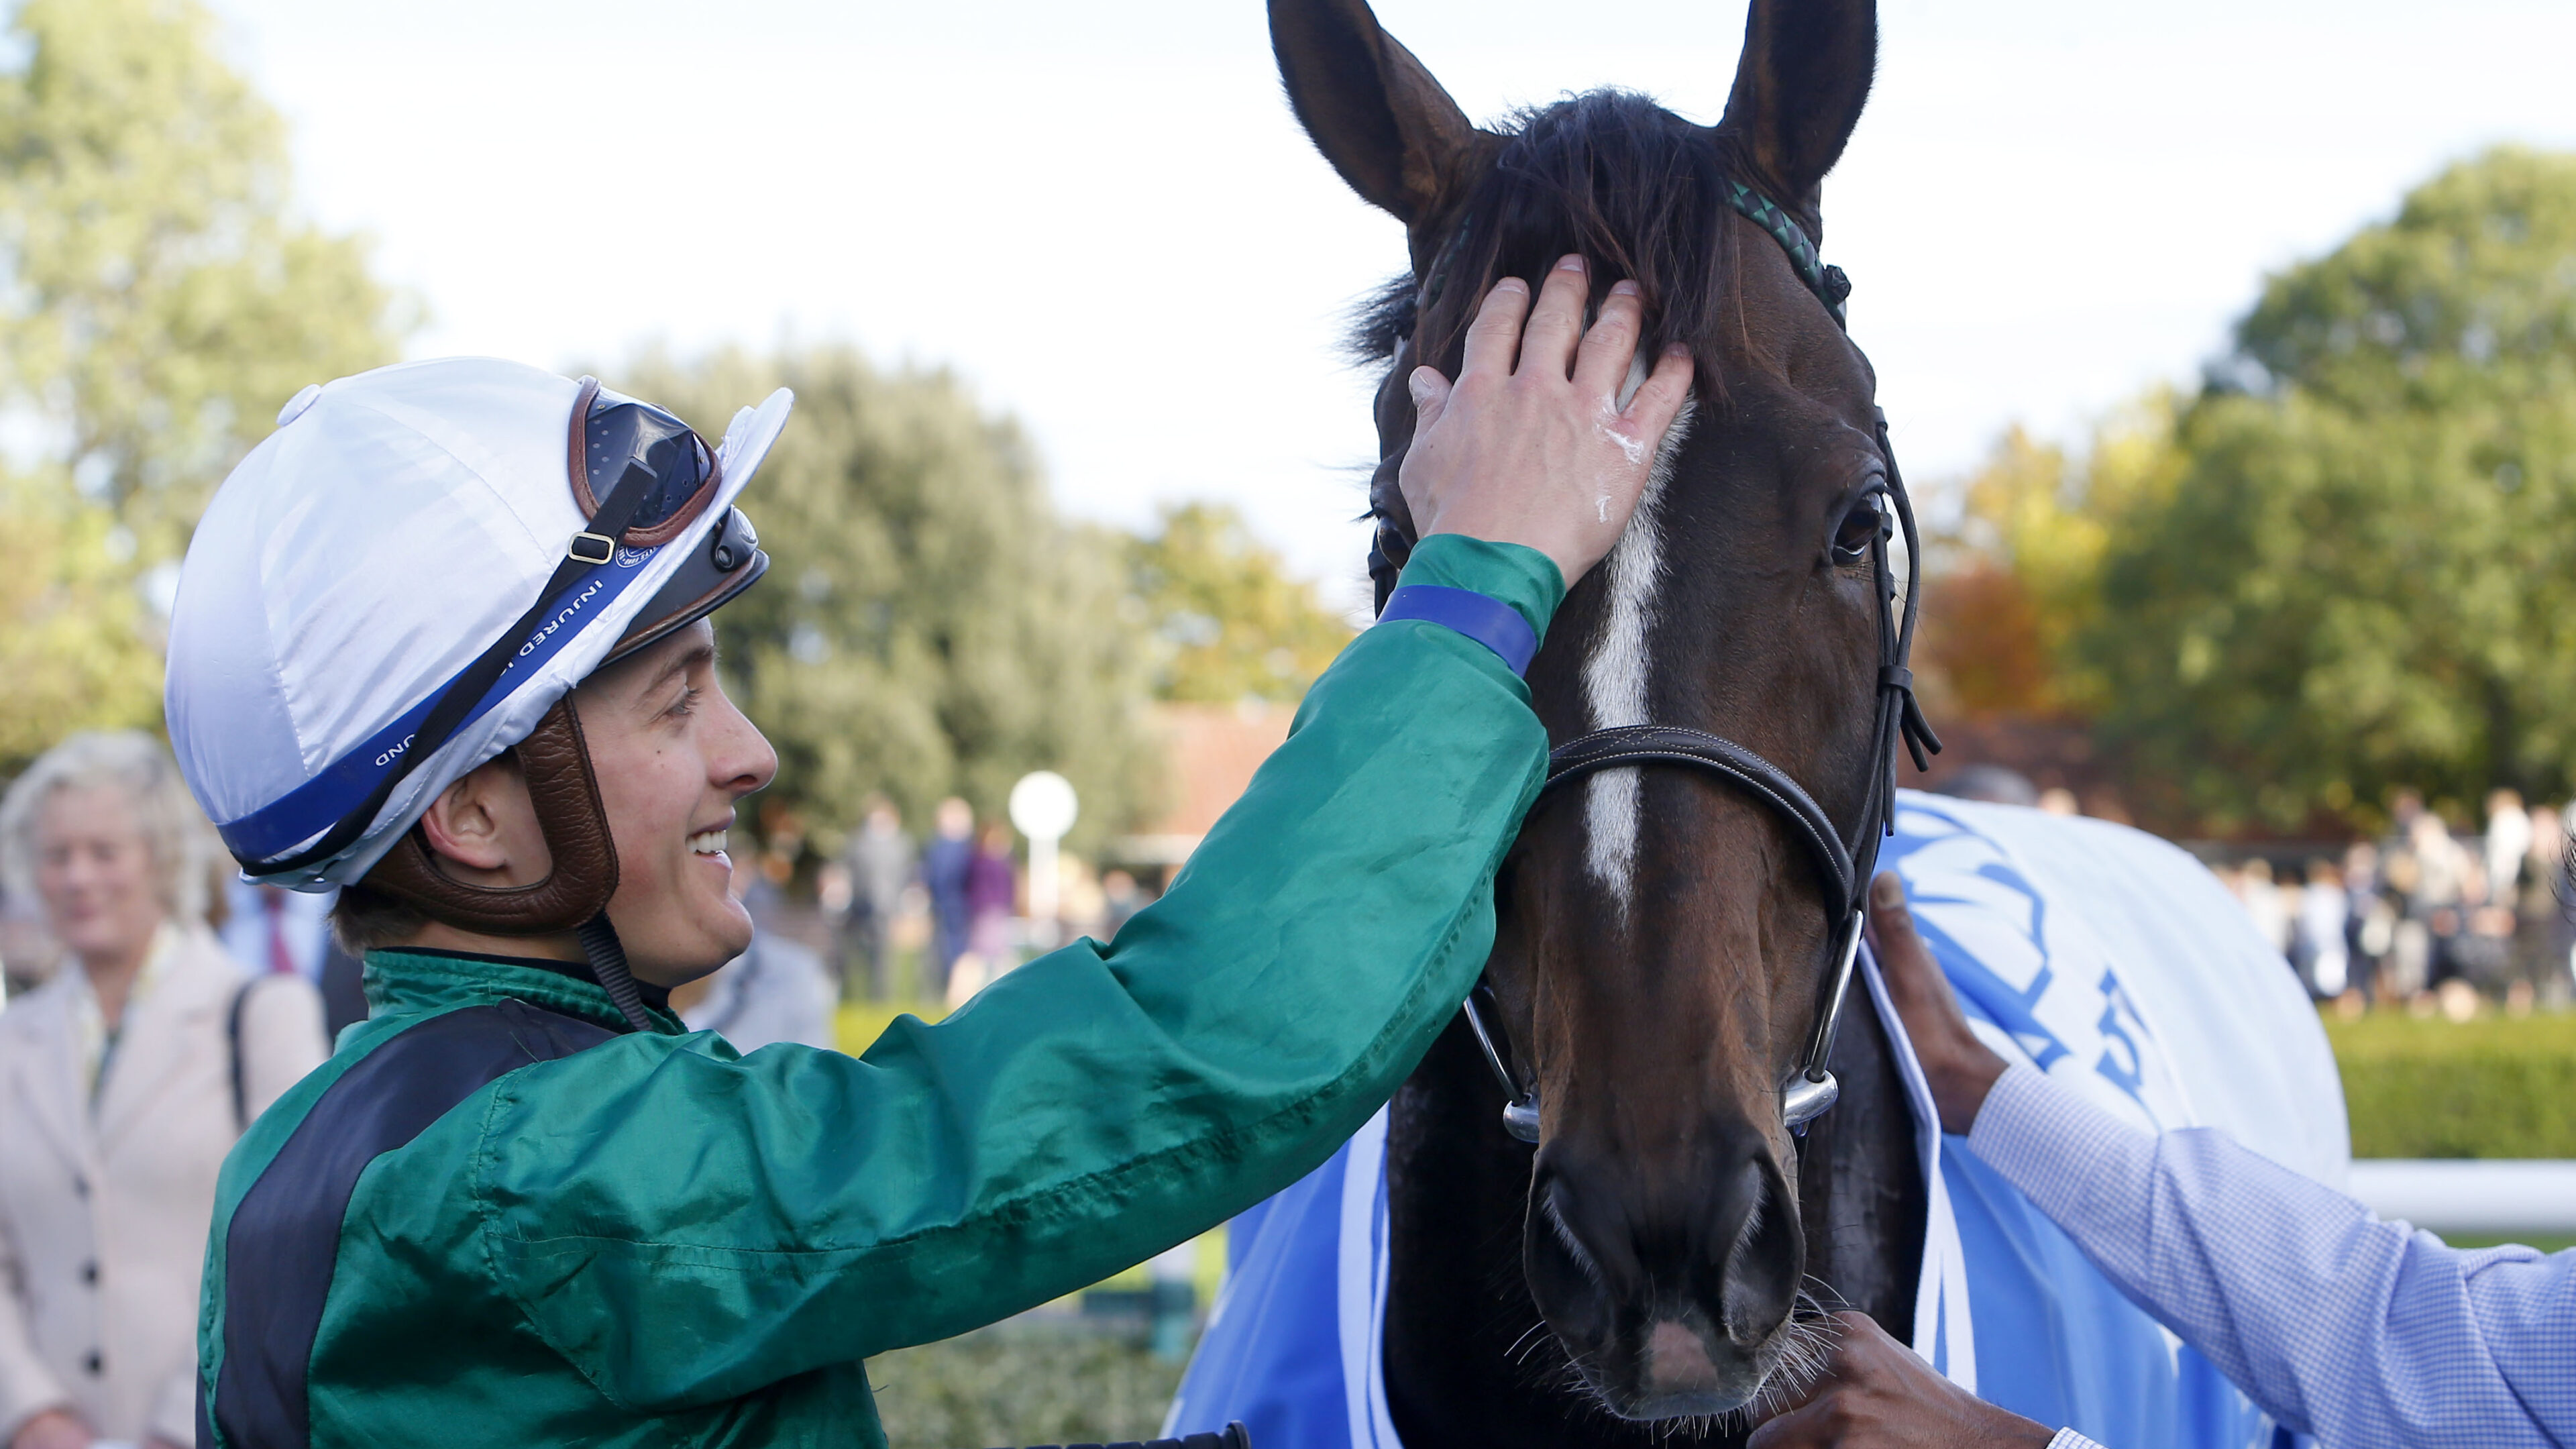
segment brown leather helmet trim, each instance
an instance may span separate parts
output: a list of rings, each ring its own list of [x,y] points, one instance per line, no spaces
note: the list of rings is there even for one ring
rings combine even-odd
[[[571,414],[568,435],[568,473],[576,501],[586,519],[596,515],[598,504],[587,477],[586,458],[586,421],[603,386],[595,376],[584,375],[579,381],[579,390]]]
[[[533,936],[572,930],[600,913],[617,889],[618,860],[572,698],[567,694],[550,709],[527,738],[514,747],[554,865],[547,879],[521,888],[488,888],[461,883],[438,868],[421,827],[416,824],[364,878],[364,885],[400,899],[429,917],[468,930],[503,936]]]
[[[651,527],[629,527],[618,541],[623,546],[637,549],[661,546],[678,537],[704,510],[721,489],[722,476],[719,455],[692,431],[690,436],[707,459],[707,479],[678,512]],[[586,421],[602,386],[594,376],[580,378],[580,389],[572,412],[568,438],[568,468],[574,497],[585,518],[595,518],[600,505],[586,472]]]

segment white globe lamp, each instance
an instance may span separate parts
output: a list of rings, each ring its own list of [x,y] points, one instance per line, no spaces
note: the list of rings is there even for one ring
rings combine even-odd
[[[1058,845],[1078,818],[1078,798],[1070,782],[1053,771],[1039,770],[1022,777],[1011,789],[1006,807],[1013,825],[1029,842],[1029,912],[1033,929],[1043,935],[1043,945],[1052,946],[1058,931],[1059,897]]]

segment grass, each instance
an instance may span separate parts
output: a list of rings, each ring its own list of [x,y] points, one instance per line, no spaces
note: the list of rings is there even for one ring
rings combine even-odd
[[[2445,1243],[2453,1248],[2474,1249],[2512,1244],[2530,1247],[2544,1254],[2560,1252],[2576,1245],[2576,1237],[2541,1235],[2467,1235],[2447,1234],[2442,1236]]]

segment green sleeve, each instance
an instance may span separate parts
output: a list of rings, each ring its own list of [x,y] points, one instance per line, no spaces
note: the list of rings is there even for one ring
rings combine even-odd
[[[902,1017],[862,1058],[777,1046],[738,1060],[701,1038],[630,1039],[504,1078],[471,1152],[492,1269],[546,1339],[613,1397],[640,1407],[712,1401],[818,1366],[948,1336],[1080,1288],[1225,1219],[1312,1170],[1386,1100],[1456,1010],[1491,949],[1493,876],[1543,778],[1547,742],[1520,682],[1484,647],[1438,626],[1411,622],[1365,631],[1315,685],[1282,744],[1162,899],[1127,923],[1112,946],[1084,940],[1027,964],[936,1026]],[[1563,590],[1553,565],[1529,550],[1437,537],[1422,544],[1405,577],[1490,593],[1546,624]]]

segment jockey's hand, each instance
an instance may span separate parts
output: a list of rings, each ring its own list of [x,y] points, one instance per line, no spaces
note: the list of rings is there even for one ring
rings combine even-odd
[[[1901,881],[1892,873],[1880,873],[1872,884],[1869,906],[1869,936],[1889,992],[1922,1067],[1944,1131],[1963,1135],[1969,1132],[1987,1095],[2007,1063],[1972,1032],[1946,979],[1914,929]]]
[[[1649,478],[1656,451],[1689,394],[1693,363],[1686,347],[1669,347],[1623,411],[1618,401],[1640,339],[1644,311],[1634,282],[1617,282],[1587,333],[1582,324],[1590,286],[1583,258],[1568,255],[1551,270],[1532,306],[1526,282],[1510,277],[1496,283],[1467,334],[1461,373],[1454,385],[1434,368],[1419,367],[1408,380],[1416,412],[1416,433],[1401,469],[1400,486],[1419,537],[1445,532],[1532,547],[1550,556],[1570,587],[1617,542]]]
[[[1863,1313],[1845,1312],[1833,1316],[1841,1335],[1826,1373],[1792,1405],[1755,1429],[1746,1449],[2044,1449],[2056,1435],[2041,1425],[1981,1400],[1947,1380]]]

